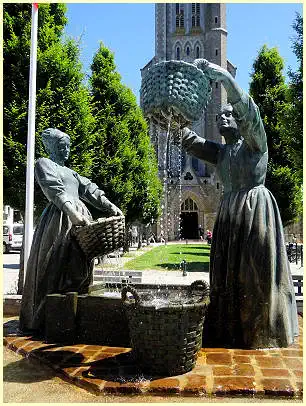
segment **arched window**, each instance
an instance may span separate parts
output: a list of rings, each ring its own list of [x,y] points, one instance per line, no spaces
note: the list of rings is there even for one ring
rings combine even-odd
[[[176,59],[179,60],[180,60],[180,47],[177,47],[176,50]]]
[[[198,211],[198,207],[197,205],[191,198],[187,198],[181,205],[181,211]]]
[[[200,27],[200,4],[198,3],[192,3],[192,27]]]
[[[184,26],[184,4],[178,3],[176,3],[176,27],[179,28],[183,28]]]
[[[186,51],[186,55],[189,56],[190,54],[190,50],[189,46],[187,46]]]
[[[198,45],[196,48],[196,58],[200,58],[200,48]]]

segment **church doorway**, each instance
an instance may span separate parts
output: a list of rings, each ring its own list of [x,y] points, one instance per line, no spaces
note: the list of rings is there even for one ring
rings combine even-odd
[[[181,238],[188,239],[199,239],[198,228],[198,208],[195,202],[190,198],[188,198],[182,203],[181,208],[180,220],[181,222]]]
[[[196,212],[185,212],[181,213],[181,232],[182,238],[187,239],[197,239],[199,238],[198,233],[198,213]]]

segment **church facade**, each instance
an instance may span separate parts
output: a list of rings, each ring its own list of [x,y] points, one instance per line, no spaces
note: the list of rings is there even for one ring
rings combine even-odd
[[[216,175],[214,167],[188,155],[172,143],[168,143],[168,153],[166,157],[166,135],[157,127],[151,124],[150,131],[151,140],[154,145],[158,159],[159,174],[164,186],[164,195],[162,201],[162,207],[163,213],[157,224],[156,234],[159,241],[162,236],[166,240],[189,239],[199,239],[199,230],[212,230],[214,223],[222,191],[222,187]],[[142,75],[154,64],[167,60],[182,60],[189,62],[199,58],[204,58],[225,68],[235,77],[236,69],[227,59],[226,3],[156,3],[155,8],[155,55],[141,71]],[[226,93],[222,85],[217,82],[213,84],[211,101],[200,119],[192,124],[192,129],[202,137],[219,142],[223,142],[218,132],[216,119],[222,105],[226,103]]]

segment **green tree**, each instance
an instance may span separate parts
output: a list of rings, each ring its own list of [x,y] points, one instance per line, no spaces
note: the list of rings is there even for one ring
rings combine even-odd
[[[292,42],[292,49],[297,58],[298,64],[297,72],[293,72],[290,68],[288,73],[289,79],[289,83],[287,93],[287,102],[281,112],[279,117],[280,121],[280,127],[281,135],[284,146],[293,168],[294,168],[298,177],[300,185],[302,185],[303,175],[303,19],[301,15],[297,13],[293,25],[296,34]]]
[[[156,157],[149,136],[146,122],[131,90],[122,84],[120,75],[116,70],[113,54],[101,43],[91,66],[92,73],[90,79],[91,91],[93,99],[93,113],[96,123],[95,132],[96,136],[94,149],[93,179],[96,183],[102,186],[107,194],[125,213],[127,224],[137,221],[144,223],[157,218],[159,214],[161,187],[158,177]]]
[[[39,4],[37,64],[36,130],[35,158],[45,155],[40,135],[45,128],[56,127],[68,133],[71,137],[71,150],[70,167],[90,176],[92,161],[91,147],[93,136],[93,128],[94,122],[90,108],[90,95],[83,81],[84,77],[79,59],[79,47],[72,39],[63,39],[63,31],[67,21],[66,14],[66,6],[62,4]],[[4,45],[3,49],[4,59],[4,159],[4,202],[19,210],[24,211],[25,193],[26,161],[28,92],[31,22],[31,4],[4,4]],[[35,204],[38,214],[45,205],[46,201],[36,184],[35,195]]]
[[[281,132],[281,128],[279,116],[287,104],[287,88],[283,74],[284,62],[276,48],[269,49],[265,44],[260,50],[257,57],[254,62],[250,86],[250,93],[260,110],[266,132],[269,155],[266,183],[267,188],[272,192],[278,203],[284,226],[291,222],[299,215],[301,208],[301,195],[297,176],[286,151]]]

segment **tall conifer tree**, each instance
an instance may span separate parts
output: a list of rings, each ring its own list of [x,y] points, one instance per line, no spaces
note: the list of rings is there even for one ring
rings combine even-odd
[[[96,158],[93,169],[93,178],[97,184],[102,185],[110,198],[125,212],[127,224],[137,220],[146,224],[152,219],[156,219],[159,213],[159,207],[161,187],[158,177],[156,157],[149,136],[146,122],[131,90],[122,84],[120,75],[116,70],[113,54],[101,43],[91,66],[92,74],[90,80],[93,103],[93,113],[96,124],[95,132],[96,136],[94,149]]]
[[[298,66],[296,71],[289,69],[288,75],[289,77],[289,82],[287,94],[287,102],[280,113],[279,117],[281,125],[280,129],[282,140],[291,163],[298,177],[300,185],[302,185],[303,177],[303,19],[301,15],[297,13],[293,25],[296,34],[292,40],[292,49],[297,58]]]
[[[79,59],[79,50],[77,45],[72,39],[63,40],[63,31],[67,21],[65,16],[66,6],[61,3],[39,4],[37,68],[36,127],[36,143],[35,154],[36,158],[45,154],[42,144],[40,134],[45,128],[54,127],[66,132],[71,136],[71,155],[70,166],[85,175],[90,175],[92,160],[91,151],[93,120],[90,110],[90,95],[82,81],[84,77]],[[28,92],[31,22],[31,4],[12,4],[4,4],[4,81],[4,202],[17,209],[24,210],[25,192]],[[35,203],[38,214],[46,203],[39,188],[35,189]]]
[[[250,93],[259,108],[266,132],[267,138],[269,158],[266,182],[266,186],[274,195],[278,203],[283,223],[285,225],[289,224],[299,215],[301,207],[301,193],[297,177],[285,148],[281,132],[279,114],[286,107],[287,101],[287,88],[283,73],[284,63],[276,48],[269,49],[265,44],[260,50],[253,64],[253,72],[251,76]]]

